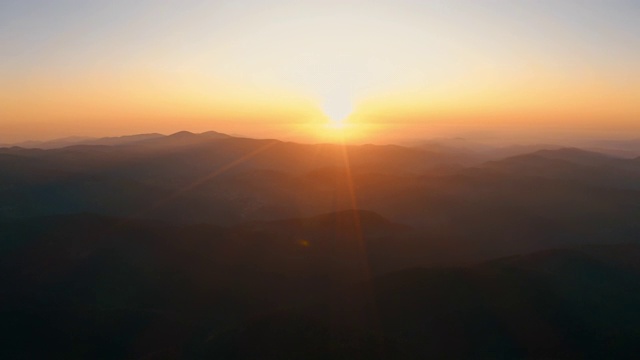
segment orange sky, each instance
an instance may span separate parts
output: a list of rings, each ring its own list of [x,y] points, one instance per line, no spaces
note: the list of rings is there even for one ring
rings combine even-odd
[[[207,3],[185,1],[93,2],[62,1],[55,6],[43,1],[30,0],[0,7],[0,143],[78,135],[109,136],[147,132],[205,131],[212,130],[253,136],[315,141],[333,140],[337,127],[326,126],[345,117],[344,135],[354,141],[394,141],[401,138],[467,136],[536,140],[559,134],[594,137],[640,137],[640,26],[634,19],[640,15],[640,7],[629,2],[566,1],[561,4],[549,1],[493,2],[480,6],[474,1],[274,1],[270,2],[246,1]]]

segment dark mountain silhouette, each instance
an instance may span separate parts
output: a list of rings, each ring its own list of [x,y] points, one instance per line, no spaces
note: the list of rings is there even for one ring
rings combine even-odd
[[[434,139],[427,141],[410,142],[408,145],[436,151],[442,151],[448,153],[455,153],[459,155],[464,155],[467,160],[466,165],[477,165],[478,163],[537,152],[543,150],[555,150],[563,148],[563,146],[543,143],[522,145],[523,144],[503,145],[492,145],[461,138],[446,139]]]
[[[518,145],[500,146],[483,152],[485,155],[491,158],[487,160],[494,160],[499,159],[532,153],[548,150],[553,150],[562,149],[563,147],[559,145],[549,144],[532,144],[528,145]]]
[[[298,234],[303,237],[305,236],[314,236],[318,234],[336,234],[342,236],[377,236],[396,235],[403,232],[410,231],[411,228],[405,225],[393,223],[374,212],[359,210],[347,210],[343,211],[319,215],[307,218],[299,218],[269,221],[255,222],[241,225],[242,228],[248,228],[255,231],[266,231],[279,233]]]
[[[107,145],[111,146],[118,145],[122,145],[150,139],[162,137],[164,135],[156,134],[142,134],[138,135],[115,137],[96,138],[76,136],[44,141],[32,141],[22,142],[10,145],[8,144],[0,145],[0,147],[17,147],[26,148],[49,149],[54,149],[67,147],[77,145]]]
[[[8,200],[2,206],[5,216],[32,216],[71,212],[60,204],[76,202],[73,212],[97,212],[115,216],[132,215],[141,212],[143,217],[214,222],[225,224],[250,220],[273,219],[272,209],[279,208],[280,217],[303,216],[336,210],[335,201],[326,199],[338,197],[337,209],[347,209],[346,177],[372,173],[397,174],[419,173],[451,161],[451,157],[397,146],[380,146],[370,145],[342,147],[328,144],[308,145],[276,141],[235,138],[216,133],[194,134],[182,132],[170,136],[141,141],[120,146],[79,145],[46,151],[20,148],[0,149],[0,167],[12,174],[5,181],[5,196]],[[310,174],[328,168],[339,169],[328,183],[320,183]],[[124,193],[128,194],[121,205],[105,209],[101,201],[93,201],[99,197],[119,197]],[[293,202],[301,196],[318,200],[302,208]],[[63,189],[87,189],[87,191],[67,200],[68,192]],[[111,183],[129,183],[133,189],[126,192],[109,190],[122,186]],[[29,199],[38,198],[38,207],[31,206]],[[150,200],[147,194],[156,193],[157,202]],[[48,193],[49,198],[38,195],[44,192]],[[278,183],[279,179],[289,184]],[[100,181],[104,185],[94,186]],[[293,193],[297,189],[303,193]]]
[[[517,156],[494,162],[488,164],[488,166],[499,171],[519,176],[531,176],[578,181],[602,187],[638,189],[640,177],[640,168],[634,159],[624,159],[590,151],[568,148],[554,150],[546,150],[524,155]]]
[[[640,156],[640,139],[627,139],[625,140],[597,140],[590,142],[590,145],[597,148],[609,149],[618,151],[622,152],[626,154],[630,157],[634,157]]]
[[[541,150],[534,153],[534,154],[545,158],[563,160],[583,165],[594,166],[605,165],[611,162],[615,157],[596,152],[583,150],[576,148],[560,148],[562,149],[550,150]]]
[[[414,359],[428,357],[487,358],[625,358],[636,351],[640,318],[632,314],[640,298],[640,246],[631,244],[587,246],[543,251],[527,255],[517,255],[465,267],[415,268],[388,273],[376,270],[377,261],[404,262],[402,240],[395,240],[397,246],[384,248],[384,257],[369,249],[379,246],[375,240],[367,238],[365,249],[351,246],[348,236],[335,243],[336,235],[322,235],[326,229],[338,228],[355,213],[344,212],[305,219],[256,224],[225,229],[208,225],[175,226],[154,222],[127,221],[91,215],[60,216],[6,223],[0,227],[2,276],[0,304],[3,314],[3,354],[9,358],[31,357],[132,358],[146,357],[247,359],[252,358],[353,358]],[[312,244],[305,244],[286,236],[296,232],[296,224],[321,230]],[[368,212],[357,212],[364,228],[391,224],[387,220]],[[284,233],[281,227],[293,222],[292,232]]]
[[[2,314],[3,358],[220,358],[224,359],[351,358],[419,359],[426,358],[626,358],[635,352],[640,321],[634,310],[640,296],[640,249],[638,245],[640,198],[640,158],[623,158],[575,148],[546,149],[481,163],[488,149],[456,149],[435,144],[426,146],[306,144],[235,137],[213,132],[198,134],[182,132],[167,136],[143,135],[49,149],[0,148],[0,307]]]
[[[98,140],[95,138],[90,137],[74,136],[70,136],[72,137],[67,137],[45,141],[25,141],[6,146],[8,147],[13,146],[25,148],[31,148],[50,149],[64,147],[91,141]]]
[[[365,354],[367,358],[396,358],[416,359],[429,357],[467,359],[490,358],[530,358],[534,359],[561,358],[631,358],[638,348],[637,342],[639,317],[631,314],[640,294],[639,274],[636,267],[630,270],[628,259],[640,255],[640,248],[636,245],[617,245],[613,246],[553,250],[529,255],[506,258],[465,268],[412,269],[386,275],[373,280],[371,294],[359,287],[347,296],[369,312],[364,319],[354,320],[340,311],[348,311],[349,304],[325,304],[287,312],[275,313],[247,323],[243,327],[206,339],[205,348],[209,355],[235,359],[247,359],[262,354],[267,358],[284,358],[295,355],[314,358],[349,357],[356,353]],[[278,332],[279,329],[297,329],[291,333]]]
[[[0,217],[11,218],[89,212],[112,216],[154,219],[176,223],[211,223],[225,226],[250,222],[306,217],[355,207],[371,210],[393,221],[411,226],[421,235],[409,240],[430,239],[433,254],[447,263],[451,253],[468,254],[471,261],[525,251],[535,251],[551,246],[564,246],[588,242],[633,241],[637,227],[636,215],[640,201],[637,160],[617,158],[576,149],[543,151],[492,162],[473,168],[450,166],[453,157],[397,146],[352,146],[345,148],[330,144],[307,145],[276,141],[235,138],[216,133],[194,134],[185,132],[122,146],[75,146],[56,150],[6,149],[0,150],[0,167],[7,171],[0,181]]]

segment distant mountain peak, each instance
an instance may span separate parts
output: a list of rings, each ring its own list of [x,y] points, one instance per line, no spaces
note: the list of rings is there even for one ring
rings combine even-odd
[[[533,163],[537,164],[548,163],[562,164],[571,163],[579,165],[598,166],[606,164],[619,158],[610,155],[578,148],[566,147],[565,148],[540,150],[529,153],[508,157],[502,160],[491,162],[493,164],[509,164],[518,163],[516,164]]]
[[[227,138],[232,136],[226,134],[215,131],[206,131],[208,132],[201,133],[200,136],[203,136],[209,138],[215,137],[216,138]]]
[[[605,154],[593,151],[586,150],[574,147],[565,147],[557,149],[545,149],[534,152],[534,154],[546,155],[555,156],[559,155],[572,156],[594,156],[602,158],[612,158],[614,157]]]
[[[195,134],[191,132],[187,131],[181,131],[170,135],[167,137],[174,138],[179,138],[190,137],[195,136]]]
[[[576,148],[570,147],[553,150],[541,150],[534,153],[531,155],[542,157],[547,159],[567,161],[581,165],[596,166],[603,165],[619,159],[621,158],[607,154]]]

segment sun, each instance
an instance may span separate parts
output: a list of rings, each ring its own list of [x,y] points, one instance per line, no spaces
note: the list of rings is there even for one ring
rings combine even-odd
[[[344,97],[338,97],[336,98],[328,99],[323,103],[322,110],[329,120],[332,126],[336,128],[339,128],[344,126],[346,120],[353,111],[353,106],[351,102],[348,98]]]
[[[360,117],[358,117],[352,105],[351,101],[346,101],[341,98],[332,97],[330,101],[323,102],[320,114],[316,121],[309,123],[308,131],[315,139],[324,142],[337,143],[341,143],[358,141],[366,137],[366,130],[367,128]]]
[[[326,119],[323,125],[323,137],[327,140],[331,141],[344,140],[350,132],[352,127],[349,121],[349,117],[352,111],[352,105],[347,101],[337,101],[333,99],[334,101],[324,103],[322,109]]]

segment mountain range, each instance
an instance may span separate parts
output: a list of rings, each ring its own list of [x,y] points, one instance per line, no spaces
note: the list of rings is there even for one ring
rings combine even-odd
[[[573,147],[527,148],[529,152],[499,157],[485,155],[490,150],[419,144],[414,146],[311,144],[244,138],[213,132],[198,134],[182,132],[167,136],[155,134],[103,139],[82,139],[70,146],[12,147],[0,148],[0,310],[3,315],[3,358],[177,358],[194,359],[383,358],[388,359],[457,358],[549,359],[626,358],[635,353],[640,321],[633,310],[640,299],[640,222],[640,159]]]

